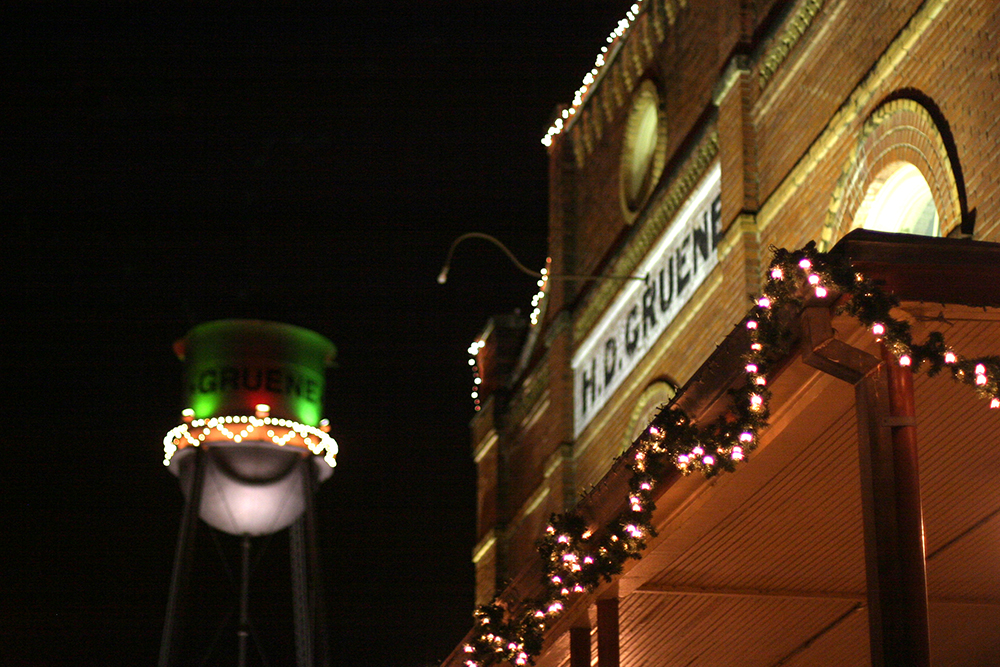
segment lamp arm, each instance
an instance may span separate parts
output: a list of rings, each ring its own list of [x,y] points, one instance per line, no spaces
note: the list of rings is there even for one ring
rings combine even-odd
[[[457,246],[463,241],[470,238],[479,238],[490,242],[500,249],[511,261],[519,271],[535,278],[546,277],[550,279],[573,280],[597,280],[605,278],[619,280],[636,280],[645,281],[645,276],[626,276],[604,275],[589,276],[565,274],[549,274],[545,276],[541,273],[525,267],[503,243],[491,235],[479,232],[468,232],[457,237],[452,243],[447,253],[444,264],[437,278],[438,284],[445,284],[454,252]]]

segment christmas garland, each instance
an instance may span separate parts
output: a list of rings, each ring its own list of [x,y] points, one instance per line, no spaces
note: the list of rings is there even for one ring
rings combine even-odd
[[[545,597],[511,602],[499,598],[475,611],[474,637],[464,646],[466,667],[486,667],[507,662],[520,666],[532,663],[542,650],[546,623],[560,616],[571,596],[594,591],[602,580],[610,582],[628,559],[639,559],[648,538],[654,537],[652,492],[671,464],[687,475],[697,470],[709,477],[733,469],[754,449],[769,417],[767,376],[772,364],[782,356],[793,336],[782,315],[800,311],[806,299],[828,301],[832,291],[846,297],[840,308],[860,321],[893,355],[899,364],[934,375],[948,368],[955,380],[972,386],[980,396],[989,399],[991,408],[1000,408],[1000,356],[965,359],[949,348],[940,332],[932,332],[922,344],[914,343],[909,323],[892,317],[890,311],[900,302],[845,262],[818,251],[813,243],[795,252],[775,248],[763,292],[755,301],[745,321],[751,343],[744,356],[746,376],[743,383],[732,391],[732,411],[708,424],[698,425],[681,409],[668,405],[639,439],[633,453],[628,508],[601,530],[589,527],[583,517],[573,511],[553,516],[537,546],[544,569]]]

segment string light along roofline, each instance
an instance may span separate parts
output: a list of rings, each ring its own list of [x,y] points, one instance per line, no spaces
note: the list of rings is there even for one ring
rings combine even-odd
[[[569,130],[576,118],[578,112],[587,102],[603,77],[609,64],[615,60],[628,35],[633,24],[643,10],[645,3],[640,1],[632,5],[625,18],[621,19],[608,36],[606,45],[602,47],[595,60],[594,67],[584,76],[582,84],[575,94],[572,102],[568,107],[564,108],[547,131],[540,143],[549,148],[553,142],[553,138]]]
[[[444,285],[447,281],[450,264],[457,246],[463,241],[473,238],[485,240],[499,248],[511,261],[519,271],[537,279],[536,283],[539,290],[531,299],[532,311],[529,318],[531,327],[537,326],[541,319],[550,280],[570,280],[589,281],[605,279],[618,280],[646,280],[647,276],[627,275],[628,276],[602,274],[594,275],[554,274],[550,272],[551,257],[546,258],[546,266],[539,271],[533,271],[522,264],[507,246],[492,235],[479,232],[468,232],[455,238],[447,251],[445,261],[437,277],[437,282]],[[468,350],[470,357],[468,361],[473,373],[473,386],[471,392],[475,411],[481,410],[480,386],[483,382],[477,358],[479,352],[485,345],[485,334],[471,344]]]

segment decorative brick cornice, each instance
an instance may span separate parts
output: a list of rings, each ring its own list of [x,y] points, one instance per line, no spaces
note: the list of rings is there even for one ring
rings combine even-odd
[[[759,86],[763,90],[798,41],[808,28],[824,4],[824,0],[803,0],[798,7],[785,22],[785,26],[761,59],[759,67]]]
[[[624,104],[630,99],[633,91],[654,58],[659,46],[667,36],[667,26],[675,23],[679,11],[687,6],[687,0],[649,0],[649,8],[638,16],[623,44],[601,75],[588,99],[570,123],[569,135],[577,168],[582,168]]]
[[[713,162],[718,152],[718,132],[713,127],[701,141],[681,168],[669,187],[659,193],[647,208],[649,213],[643,217],[635,234],[625,248],[607,271],[608,275],[631,275],[645,256],[656,239],[661,235],[683,203],[696,186]],[[621,282],[604,280],[595,288],[580,311],[574,323],[574,342],[581,341],[593,326],[622,286]]]
[[[549,366],[547,355],[537,365],[535,371],[528,376],[511,399],[507,415],[507,421],[511,427],[518,427],[533,410],[536,404],[544,394],[549,384]]]
[[[856,149],[846,163],[832,195],[821,238],[820,251],[826,251],[850,228],[874,180],[893,165],[907,161],[919,169],[930,187],[938,211],[941,231],[946,233],[961,223],[961,208],[956,180],[944,140],[932,116],[921,104],[911,99],[898,99],[889,102],[876,109],[865,123],[859,136]]]

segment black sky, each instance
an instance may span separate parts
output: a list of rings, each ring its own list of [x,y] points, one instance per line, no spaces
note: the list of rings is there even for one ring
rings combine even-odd
[[[170,345],[196,323],[231,316],[292,322],[325,334],[339,347],[339,367],[328,374],[327,413],[341,448],[337,471],[318,496],[334,665],[424,665],[444,657],[471,625],[474,476],[467,427],[472,414],[466,348],[490,314],[529,308],[535,286],[489,245],[461,245],[446,287],[434,282],[450,240],[464,231],[484,231],[502,238],[527,266],[541,267],[546,253],[546,154],[539,141],[557,104],[567,102],[628,3],[558,2],[253,4],[222,8],[220,3],[22,4],[0,10],[0,223],[3,241],[3,537],[0,542],[0,665],[155,665],[182,502],[178,484],[162,465],[162,436],[178,419],[181,368]],[[235,641],[223,622],[236,604],[226,570],[233,567],[233,541],[201,533],[189,641],[191,664],[232,664]],[[287,577],[284,535],[254,543],[261,556],[250,610],[269,665],[287,664],[288,602],[278,581]]]

